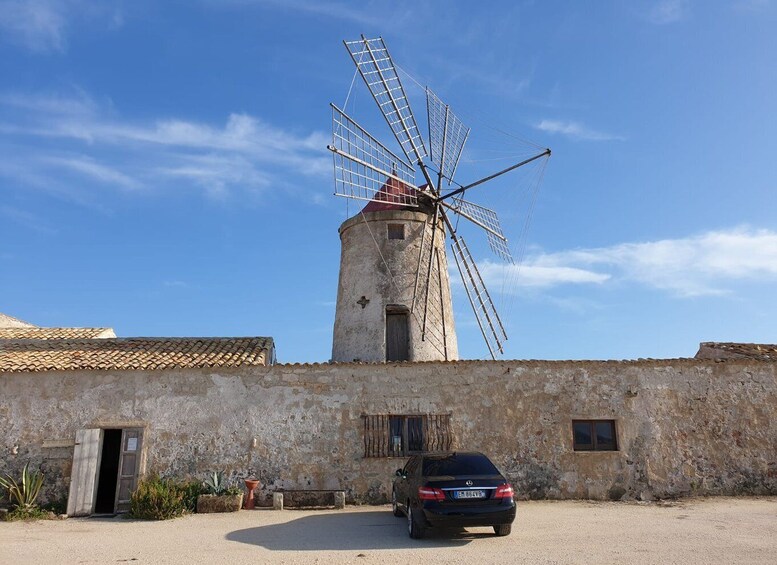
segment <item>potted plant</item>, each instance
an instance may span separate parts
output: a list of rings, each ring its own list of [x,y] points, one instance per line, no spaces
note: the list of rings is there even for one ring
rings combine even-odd
[[[243,490],[236,486],[229,486],[222,472],[218,471],[209,475],[207,479],[203,482],[203,486],[205,493],[198,496],[197,501],[197,513],[203,513],[226,512],[234,512],[241,509],[243,497]]]

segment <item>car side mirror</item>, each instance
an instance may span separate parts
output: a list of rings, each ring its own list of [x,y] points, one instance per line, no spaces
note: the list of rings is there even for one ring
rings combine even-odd
[[[402,469],[397,469],[395,473],[396,476],[399,477],[404,477],[403,472],[402,474]]]

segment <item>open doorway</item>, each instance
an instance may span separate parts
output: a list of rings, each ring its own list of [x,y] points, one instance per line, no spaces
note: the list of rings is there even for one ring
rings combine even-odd
[[[111,514],[115,512],[115,500],[121,448],[122,429],[104,429],[103,434],[101,460],[97,483],[97,490],[94,513],[101,514]]]
[[[94,428],[77,431],[75,444],[67,513],[71,516],[127,512],[130,508],[130,497],[135,488],[140,472],[143,428]]]

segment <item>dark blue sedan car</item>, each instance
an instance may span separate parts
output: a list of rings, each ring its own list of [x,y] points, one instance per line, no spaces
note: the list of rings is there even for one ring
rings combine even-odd
[[[484,454],[476,452],[446,452],[442,453],[421,453],[410,458],[404,468],[397,470],[392,489],[392,504],[394,516],[407,516],[409,536],[413,538],[421,538],[429,527],[449,527],[492,526],[497,536],[509,535],[516,513],[516,507],[511,486],[491,461]]]

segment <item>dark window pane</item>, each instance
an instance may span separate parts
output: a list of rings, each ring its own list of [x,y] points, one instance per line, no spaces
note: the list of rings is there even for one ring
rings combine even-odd
[[[403,438],[403,417],[396,417],[392,416],[389,420],[390,433],[389,444],[391,454],[395,456],[402,455],[404,451]]]
[[[573,422],[574,444],[574,449],[593,449],[593,441],[591,427],[591,422]]]
[[[474,454],[452,454],[447,456],[425,457],[423,465],[423,476],[429,476],[475,475],[496,475],[500,473],[486,456]]]
[[[596,450],[616,450],[615,439],[614,422],[610,421],[600,421],[595,423],[596,437]]]
[[[415,451],[423,451],[423,418],[419,416],[420,417],[407,417],[407,440],[408,450],[412,452]]]

